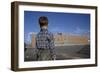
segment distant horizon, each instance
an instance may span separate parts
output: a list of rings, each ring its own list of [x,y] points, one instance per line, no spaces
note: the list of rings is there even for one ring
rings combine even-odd
[[[75,34],[67,33],[55,32],[57,33],[53,33],[54,37],[60,35],[59,33],[61,33],[62,36],[66,36],[75,37],[73,36],[81,38],[80,37],[82,38],[83,36],[84,38],[88,38],[88,42],[90,39],[91,38],[87,35],[83,35]],[[34,34],[35,38],[38,33],[32,32],[28,35],[30,37],[28,38],[33,38],[32,37]],[[27,44],[31,44],[32,40],[30,39],[29,41],[27,41]],[[67,42],[67,44],[68,44],[68,43]]]
[[[55,35],[56,35],[60,33],[63,35],[68,35],[81,36],[90,36],[86,34],[79,34],[73,33],[69,33],[65,32],[67,33],[63,32],[51,32]],[[37,32],[30,32],[29,35],[34,34],[35,34],[35,35],[39,33]]]

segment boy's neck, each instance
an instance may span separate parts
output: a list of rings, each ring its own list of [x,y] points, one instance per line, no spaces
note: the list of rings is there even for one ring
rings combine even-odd
[[[43,27],[40,28],[42,29],[47,29],[47,26],[43,26]]]

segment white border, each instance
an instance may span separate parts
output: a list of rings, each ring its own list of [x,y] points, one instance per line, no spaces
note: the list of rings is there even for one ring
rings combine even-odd
[[[19,8],[19,52],[18,50],[19,54],[18,56],[19,58],[19,68],[29,68],[33,67],[31,68],[37,67],[41,67],[56,66],[71,65],[76,65],[91,64],[95,64],[95,10],[89,9],[83,9],[73,8],[69,8],[65,7],[67,8],[59,7],[60,8],[56,7],[41,6],[28,6],[20,5]],[[39,11],[54,12],[58,12],[69,13],[67,12],[72,13],[82,13],[87,14],[88,12],[91,16],[91,20],[90,18],[91,22],[91,30],[90,28],[91,32],[91,36],[90,38],[91,44],[90,48],[91,46],[91,58],[89,59],[85,59],[71,60],[66,60],[52,61],[40,61],[36,62],[38,61],[28,62],[24,62],[24,12],[25,10],[32,11]]]

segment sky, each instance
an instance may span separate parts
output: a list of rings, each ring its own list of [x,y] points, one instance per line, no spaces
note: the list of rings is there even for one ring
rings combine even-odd
[[[39,12],[35,11],[24,11],[24,34],[25,38],[23,39],[28,39],[26,40],[30,39],[30,34],[33,32],[37,33],[41,30],[40,29],[39,25],[38,20],[40,16],[44,16],[48,17],[49,22],[48,26],[48,30],[53,33],[61,32],[62,33],[68,33],[81,35],[84,34],[90,35],[90,14],[71,13],[66,13],[52,12],[41,12],[37,11]]]

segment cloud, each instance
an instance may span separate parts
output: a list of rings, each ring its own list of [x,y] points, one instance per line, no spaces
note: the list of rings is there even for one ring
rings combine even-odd
[[[85,29],[77,27],[75,29],[71,34],[75,35],[84,36],[90,37],[90,30]]]
[[[27,43],[31,43],[31,38],[32,34],[37,34],[34,32],[30,32],[28,33],[24,33],[24,41]]]
[[[78,33],[79,33],[79,34],[84,32],[85,30],[78,27],[77,26],[75,31],[73,32]]]
[[[38,33],[34,32],[29,32],[26,37],[27,37],[27,40],[30,41],[31,41],[32,35],[33,34],[37,35],[36,34]]]
[[[36,32],[29,32],[28,34],[29,36],[33,34],[36,34]]]

